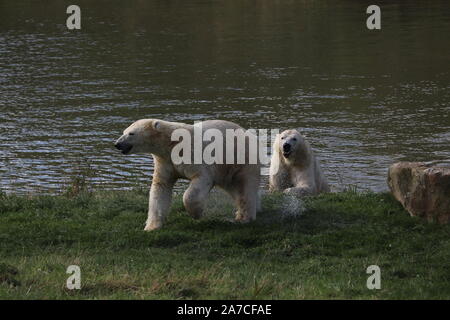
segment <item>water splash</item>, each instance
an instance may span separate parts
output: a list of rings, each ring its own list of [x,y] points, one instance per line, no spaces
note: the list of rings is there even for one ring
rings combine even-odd
[[[280,207],[280,212],[283,218],[284,217],[297,217],[302,215],[306,209],[304,203],[304,201],[300,198],[293,195],[285,194],[283,194],[281,202],[283,203]]]

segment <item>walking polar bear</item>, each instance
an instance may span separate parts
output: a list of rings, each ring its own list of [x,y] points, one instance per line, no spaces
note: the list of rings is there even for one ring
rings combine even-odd
[[[297,130],[287,130],[277,135],[273,147],[273,151],[271,160],[269,184],[269,191],[278,191],[299,196],[313,195],[330,191],[327,180],[321,171],[318,160],[315,157],[312,149],[309,144]]]
[[[215,186],[219,186],[231,195],[238,209],[235,217],[237,221],[246,222],[256,219],[256,212],[260,207],[260,201],[258,192],[260,181],[260,169],[259,164],[252,164],[248,161],[250,152],[245,151],[245,162],[241,164],[205,164],[202,160],[201,164],[195,164],[195,162],[175,164],[172,158],[172,151],[175,146],[183,141],[173,141],[171,137],[173,132],[178,129],[185,129],[191,136],[194,136],[194,127],[201,128],[202,135],[207,129],[218,130],[224,137],[229,129],[236,130],[243,129],[235,123],[219,120],[211,120],[197,123],[193,125],[183,123],[169,122],[157,119],[143,119],[135,122],[124,131],[122,136],[116,142],[114,146],[124,154],[143,153],[151,153],[154,160],[154,172],[149,197],[149,203],[148,218],[144,230],[148,231],[161,228],[170,208],[172,196],[172,190],[175,183],[180,178],[190,180],[190,184],[183,196],[183,201],[186,211],[194,218],[200,218],[203,212],[204,202],[211,189]],[[194,143],[195,139],[191,139],[191,160],[196,156],[192,153],[196,150]],[[200,153],[205,149],[205,143],[202,138]],[[224,151],[227,144],[229,140],[222,139]],[[234,150],[236,155],[237,142]],[[187,155],[179,154],[183,157]],[[179,153],[187,152],[184,150]]]

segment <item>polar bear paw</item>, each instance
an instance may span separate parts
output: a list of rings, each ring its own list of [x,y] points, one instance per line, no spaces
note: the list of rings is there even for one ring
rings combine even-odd
[[[251,215],[241,213],[240,211],[237,211],[235,215],[235,217],[234,221],[240,223],[247,223],[255,219],[250,216]]]
[[[156,230],[162,227],[162,223],[154,222],[149,222],[151,223],[147,223],[144,229],[144,231],[151,231]]]

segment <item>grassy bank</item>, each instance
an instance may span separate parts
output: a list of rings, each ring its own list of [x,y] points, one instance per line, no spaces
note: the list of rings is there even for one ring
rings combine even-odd
[[[428,224],[410,216],[387,194],[379,194],[348,192],[310,198],[300,205],[298,201],[278,195],[265,196],[263,200],[264,213],[260,213],[256,222],[245,225],[231,223],[232,207],[220,194],[213,195],[209,203],[207,217],[195,222],[184,212],[179,195],[175,200],[169,220],[164,229],[148,233],[143,231],[146,215],[147,193],[139,191],[99,192],[70,196],[43,196],[29,197],[0,195],[0,298],[51,299],[131,298],[162,299],[324,299],[346,298],[355,299],[450,298],[450,227]],[[80,265],[82,274],[82,289],[71,291],[65,288],[67,266]],[[381,267],[381,290],[368,290],[366,268],[373,264]]]

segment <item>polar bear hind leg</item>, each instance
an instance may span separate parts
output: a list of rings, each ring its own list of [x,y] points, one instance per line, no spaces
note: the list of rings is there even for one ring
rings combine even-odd
[[[195,219],[200,219],[203,213],[205,201],[210,191],[213,186],[212,182],[209,178],[205,177],[199,177],[191,180],[190,184],[183,196],[183,203],[185,208],[189,215]]]
[[[256,219],[256,214],[257,210],[260,210],[261,204],[260,206],[259,187],[259,179],[255,179],[255,176],[248,172],[245,176],[234,179],[232,184],[227,190],[233,199],[237,208],[235,215],[235,221],[240,222],[248,222]]]

